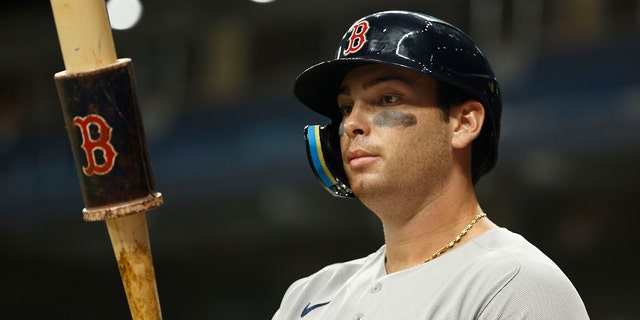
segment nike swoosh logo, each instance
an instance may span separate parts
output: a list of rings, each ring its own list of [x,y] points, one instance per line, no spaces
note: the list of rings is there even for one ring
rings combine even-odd
[[[302,310],[301,317],[301,318],[305,316],[310,312],[317,308],[327,305],[331,302],[330,301],[328,302],[316,304],[312,306],[311,306],[309,302],[306,307]]]

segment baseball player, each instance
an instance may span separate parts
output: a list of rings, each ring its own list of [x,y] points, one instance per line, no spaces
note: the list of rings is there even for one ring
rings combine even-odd
[[[474,189],[475,183],[496,164],[500,128],[501,96],[499,85],[485,56],[465,33],[451,24],[424,14],[400,11],[385,11],[366,16],[355,22],[341,39],[335,59],[314,65],[299,76],[294,85],[294,94],[304,105],[332,120],[325,126],[312,125],[304,128],[310,165],[323,187],[337,197],[356,197],[382,220],[385,244],[367,257],[328,266],[314,274],[293,283],[286,292],[273,320],[352,319],[383,320],[400,319],[588,319],[588,314],[579,294],[561,269],[544,254],[521,236],[493,223],[479,205]]]

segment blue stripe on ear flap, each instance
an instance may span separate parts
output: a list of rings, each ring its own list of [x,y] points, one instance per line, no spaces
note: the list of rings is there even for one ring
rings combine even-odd
[[[330,188],[336,185],[337,181],[328,168],[324,159],[320,137],[320,125],[309,125],[307,132],[307,143],[309,144],[308,149],[309,155],[312,161],[314,170],[317,174],[321,181],[326,187]]]

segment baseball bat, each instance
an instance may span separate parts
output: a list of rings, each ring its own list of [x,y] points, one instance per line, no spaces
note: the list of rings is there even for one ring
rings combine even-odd
[[[132,318],[136,320],[162,319],[145,212],[162,204],[162,195],[155,190],[155,184],[151,170],[142,121],[137,102],[131,59],[117,59],[116,52],[104,0],[50,0],[63,58],[65,69],[54,76],[74,157],[84,201],[83,217],[85,221],[105,221],[118,266]]]

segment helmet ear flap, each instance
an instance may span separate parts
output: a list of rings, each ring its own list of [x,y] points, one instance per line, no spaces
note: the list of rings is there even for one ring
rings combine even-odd
[[[328,192],[337,197],[349,198],[353,198],[354,195],[349,186],[347,178],[344,169],[340,149],[340,143],[338,133],[338,126],[331,122],[325,126],[315,125],[309,125],[304,128],[305,139],[308,161],[316,177],[320,183]]]

